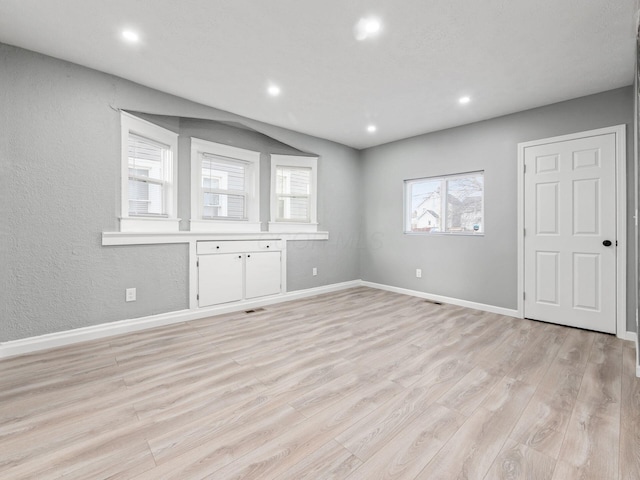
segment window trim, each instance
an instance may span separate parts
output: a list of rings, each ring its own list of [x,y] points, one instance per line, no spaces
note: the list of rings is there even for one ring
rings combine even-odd
[[[179,218],[177,218],[177,168],[178,134],[121,110],[121,201],[120,232],[172,232],[179,231]],[[161,216],[157,215],[129,215],[129,197],[128,193],[129,177],[128,142],[130,133],[132,133],[169,146],[169,157],[163,167],[165,174],[163,185],[163,201],[166,208],[166,214]]]
[[[451,174],[437,175],[403,180],[403,203],[404,207],[403,218],[403,233],[407,235],[424,235],[477,236],[484,236],[486,224],[485,217],[485,170],[476,170],[472,171]],[[481,175],[483,179],[482,192],[482,231],[478,232],[462,232],[440,231],[436,232],[416,231],[411,230],[411,219],[412,213],[411,202],[409,196],[409,186],[424,181],[433,181],[437,180],[446,181],[457,178],[472,176],[474,175]],[[446,223],[447,219],[445,214],[443,221],[446,229]],[[445,201],[445,212],[447,208]]]
[[[260,152],[254,151],[191,137],[191,207],[190,230],[194,232],[261,232],[260,213]],[[202,218],[202,206],[200,200],[202,196],[202,168],[201,153],[207,153],[218,156],[224,157],[230,161],[242,162],[248,165],[245,181],[246,207],[246,219],[227,218],[207,219]]]
[[[276,190],[275,194],[276,198],[276,204],[275,213],[276,217],[274,221],[281,223],[298,223],[305,224],[310,223],[311,218],[311,199],[312,195],[311,192],[305,194],[277,193],[278,176],[277,171],[280,168],[293,170],[298,169],[298,171],[307,171],[309,174],[309,184],[311,180],[311,168],[307,167],[276,165],[274,170]],[[307,217],[303,220],[297,220],[284,218],[279,215],[280,210],[279,201],[284,198],[305,198],[308,211],[307,209]]]
[[[317,163],[318,157],[271,154],[271,181],[270,204],[270,213],[269,232],[285,233],[300,232],[317,232],[318,225],[317,220]],[[310,179],[309,206],[309,222],[295,221],[284,221],[278,220],[278,210],[276,188],[276,170],[278,166],[283,167],[290,167],[307,168],[311,170]]]

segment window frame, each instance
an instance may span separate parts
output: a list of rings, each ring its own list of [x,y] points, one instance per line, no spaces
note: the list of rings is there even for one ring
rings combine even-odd
[[[191,137],[191,209],[190,230],[194,232],[261,232],[260,213],[260,194],[259,190],[260,180],[260,152],[245,149]],[[242,163],[245,167],[245,186],[244,190],[245,204],[245,219],[219,217],[215,218],[203,218],[204,205],[202,201],[204,190],[202,184],[202,154],[208,154],[220,157],[225,161],[231,163]],[[229,193],[220,191],[219,194],[227,194]]]
[[[300,232],[317,232],[318,225],[317,220],[317,165],[318,157],[310,156],[302,156],[271,154],[271,181],[270,204],[270,213],[269,232],[293,233]],[[309,221],[305,221],[283,220],[278,218],[278,196],[276,190],[277,167],[305,168],[310,170],[309,191]]]
[[[121,201],[120,232],[172,232],[179,231],[179,218],[177,218],[177,168],[178,134],[121,110]],[[129,210],[129,134],[133,134],[164,145],[168,146],[168,153],[163,160],[163,170],[162,189],[163,203],[165,212],[161,215],[154,214],[150,215],[130,215]],[[161,182],[152,182],[158,184]]]
[[[149,198],[149,191],[148,184],[146,184],[146,199],[142,200],[143,199],[132,200],[128,195],[128,207],[129,205],[128,212],[131,216],[131,202],[134,201],[148,203],[152,202]],[[133,179],[135,180],[140,179],[149,178],[149,169],[141,168],[135,168],[135,170],[146,170],[148,175],[133,174]],[[129,181],[133,180],[132,179],[131,168],[128,169]],[[164,183],[162,182],[154,181],[151,183]],[[164,198],[163,200],[163,207],[164,205]],[[135,216],[140,216],[139,214]],[[130,184],[129,189],[130,191]]]
[[[486,224],[485,217],[485,170],[476,170],[472,171],[450,174],[407,179],[403,181],[403,203],[404,207],[403,222],[403,233],[409,235],[441,235],[464,236],[484,236]],[[448,216],[448,203],[445,196],[444,205],[439,212],[445,214],[441,216],[441,221],[442,231],[433,232],[431,231],[415,231],[411,229],[411,223],[413,210],[412,207],[410,193],[412,185],[428,181],[442,181],[447,187],[448,193],[448,181],[466,177],[478,176],[482,177],[481,211],[482,215],[481,229],[477,232],[465,231],[460,232],[447,230]]]
[[[274,221],[282,223],[283,222],[288,222],[305,224],[310,222],[311,218],[311,194],[310,190],[311,176],[311,168],[307,167],[296,167],[280,165],[277,165],[274,170],[276,191],[275,192],[276,200],[275,198],[276,204],[275,213],[276,217]],[[303,194],[281,193],[277,191],[278,183],[278,169],[287,169],[294,172],[295,170],[308,172],[309,182],[309,193]],[[305,219],[299,220],[280,216],[280,201],[284,198],[304,198],[307,206],[307,214]]]

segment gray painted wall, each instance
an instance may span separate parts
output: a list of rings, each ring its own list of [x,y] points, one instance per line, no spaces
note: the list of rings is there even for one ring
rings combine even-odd
[[[188,253],[186,245],[101,247],[101,232],[118,230],[120,178],[120,109],[147,113],[166,127],[183,133],[179,143],[179,212],[184,230],[189,216],[190,165],[188,135],[252,149],[267,153],[309,152],[318,155],[318,217],[321,230],[330,231],[330,241],[290,242],[287,268],[289,291],[360,279],[509,308],[516,306],[516,143],[622,123],[633,124],[633,91],[626,88],[410,139],[359,152],[345,146],[223,112],[70,63],[0,44],[0,165],[5,173],[0,178],[0,212],[5,220],[0,227],[0,341],[4,341],[188,308]],[[487,234],[483,237],[425,237],[402,235],[402,179],[478,169],[485,169]],[[262,161],[261,221],[268,220],[268,162]],[[137,287],[138,302],[124,303],[124,288]],[[628,164],[632,165],[632,132],[628,129]],[[415,268],[423,268],[423,279],[415,279]],[[633,179],[629,177],[629,198],[633,198]],[[629,250],[629,265],[635,262],[633,251]],[[318,277],[311,276],[311,268],[318,267]],[[630,312],[636,310],[630,294]]]
[[[364,234],[367,241],[361,257],[361,279],[511,309],[517,308],[517,211],[517,143],[620,124],[627,124],[628,218],[627,253],[629,266],[635,265],[634,214],[633,93],[632,86],[460,127],[410,138],[363,151],[363,174]],[[485,170],[485,218],[486,234],[482,236],[403,235],[403,180],[407,179],[471,171]],[[635,290],[634,267],[627,271],[628,293],[628,309],[627,328],[635,331]],[[423,274],[421,280],[415,277],[415,268],[422,268]]]
[[[101,232],[118,230],[120,175],[120,109],[163,115],[168,125],[180,126],[179,117],[239,123],[255,132],[223,124],[209,132],[209,139],[251,148],[259,145],[268,149],[312,152],[320,156],[318,167],[319,184],[318,215],[321,229],[330,231],[330,241],[296,242],[302,247],[293,249],[288,267],[290,290],[357,279],[359,270],[357,247],[342,242],[337,232],[350,231],[359,225],[360,160],[358,152],[348,147],[257,122],[194,103],[93,70],[0,43],[0,159],[3,169],[0,207],[6,223],[0,231],[1,266],[0,271],[0,341],[4,341],[188,308],[188,249],[186,245],[101,247]],[[185,220],[189,218],[189,155],[183,156],[184,140],[179,144],[179,213]],[[129,303],[124,302],[124,289],[136,286],[139,300]],[[268,219],[268,189],[262,188],[262,220]],[[319,275],[312,278],[310,265],[319,267]],[[201,121],[186,127],[203,128]]]

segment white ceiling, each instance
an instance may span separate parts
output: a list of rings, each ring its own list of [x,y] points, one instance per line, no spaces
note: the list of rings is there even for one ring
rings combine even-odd
[[[214,107],[279,126],[361,148],[632,84],[633,80],[637,0],[140,0],[0,0],[0,41],[84,65]],[[366,15],[376,15],[383,23],[383,32],[374,40],[356,41],[353,26]],[[139,31],[141,42],[134,46],[121,41],[121,31],[127,27]],[[268,97],[265,90],[271,81],[283,89],[279,98]],[[465,107],[457,102],[464,94],[473,99]],[[365,130],[370,123],[379,129],[372,135]]]

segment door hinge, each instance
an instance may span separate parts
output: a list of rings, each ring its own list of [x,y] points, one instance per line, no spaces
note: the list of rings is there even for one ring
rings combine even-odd
[[[197,267],[199,267],[199,260],[197,260]]]
[[[615,244],[616,248],[618,246],[618,242],[616,239]]]
[[[523,173],[526,174],[526,164],[523,164]]]
[[[526,236],[526,228],[523,228],[523,236]]]
[[[199,300],[199,294],[197,294],[197,300]]]
[[[526,292],[523,292],[523,300],[527,299],[526,298]]]

